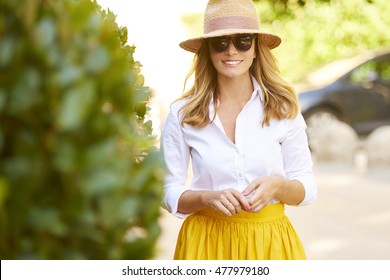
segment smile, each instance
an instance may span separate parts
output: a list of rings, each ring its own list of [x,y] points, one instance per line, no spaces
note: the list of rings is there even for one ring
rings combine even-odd
[[[225,61],[221,61],[225,64],[230,65],[237,65],[241,63],[243,61],[241,60],[227,60]]]

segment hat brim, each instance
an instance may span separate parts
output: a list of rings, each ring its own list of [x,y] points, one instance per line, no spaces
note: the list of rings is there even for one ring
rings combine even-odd
[[[250,33],[259,35],[259,39],[263,41],[266,46],[271,49],[275,48],[281,44],[281,38],[275,35],[267,33],[262,33],[257,30],[251,30],[245,29],[241,30],[237,29],[226,29],[224,30],[219,30],[216,32],[212,32],[202,36],[186,40],[180,43],[179,46],[185,50],[195,53],[197,53],[201,46],[204,39],[215,37],[224,36],[235,34],[246,34]]]

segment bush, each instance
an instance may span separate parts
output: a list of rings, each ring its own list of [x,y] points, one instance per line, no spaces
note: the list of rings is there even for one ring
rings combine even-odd
[[[162,190],[163,169],[160,155],[155,147],[156,141],[152,134],[152,122],[145,120],[151,91],[143,86],[144,80],[140,72],[141,64],[133,59],[134,47],[126,45],[127,29],[118,27],[114,13],[104,11],[97,3],[86,0],[45,1],[41,0],[3,0],[0,4],[0,253],[1,259],[146,259],[153,256],[155,243],[160,231],[158,220]]]

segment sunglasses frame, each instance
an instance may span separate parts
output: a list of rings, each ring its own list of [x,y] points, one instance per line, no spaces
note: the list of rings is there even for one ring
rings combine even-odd
[[[223,36],[208,38],[208,44],[214,52],[220,53],[226,51],[229,47],[231,42],[233,42],[234,47],[239,51],[245,52],[249,50],[252,46],[254,38],[255,40],[257,35],[249,33],[247,34],[239,34],[232,36]],[[251,40],[248,48],[243,48],[242,39],[244,37],[250,37]],[[222,49],[217,46],[221,44],[221,42],[222,38],[223,39],[228,39],[227,45]]]

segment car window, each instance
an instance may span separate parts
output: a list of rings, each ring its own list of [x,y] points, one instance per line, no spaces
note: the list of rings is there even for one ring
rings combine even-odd
[[[355,83],[359,83],[359,84],[367,82],[371,82],[375,80],[390,81],[390,61],[387,57],[384,59],[378,60],[371,60],[363,64],[357,68],[351,73],[350,78],[351,82]]]
[[[374,60],[370,60],[357,68],[352,72],[350,78],[351,82],[361,84],[359,83],[364,83],[370,81],[376,80],[378,77],[378,71],[377,73],[378,66],[378,62]]]
[[[379,62],[378,69],[378,75],[380,79],[380,80],[385,81],[390,81],[390,62],[389,60],[385,60],[380,63]]]

